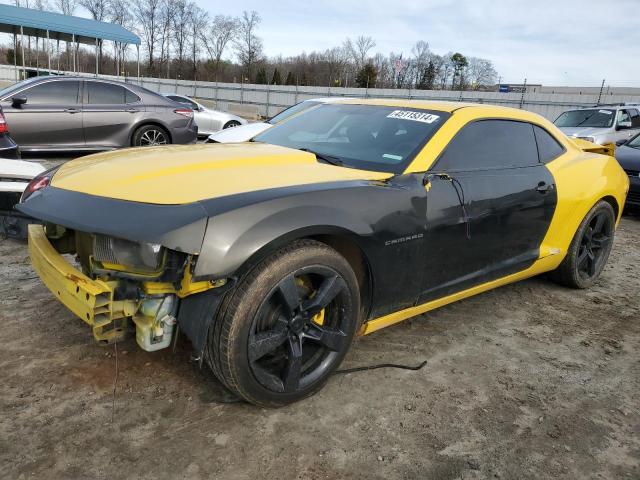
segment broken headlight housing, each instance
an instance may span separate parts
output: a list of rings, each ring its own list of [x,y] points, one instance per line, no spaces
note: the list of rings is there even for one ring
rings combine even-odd
[[[135,272],[150,273],[156,272],[160,268],[164,254],[164,249],[160,244],[140,243],[119,238],[101,235],[95,235],[94,240],[93,256],[94,260],[100,262],[104,268]]]

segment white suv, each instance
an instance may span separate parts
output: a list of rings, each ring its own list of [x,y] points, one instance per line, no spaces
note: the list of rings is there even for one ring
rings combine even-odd
[[[640,104],[622,104],[618,105],[603,105],[596,107],[567,111],[561,114],[553,123],[568,136],[580,138],[601,145],[613,143],[620,144],[640,132]]]

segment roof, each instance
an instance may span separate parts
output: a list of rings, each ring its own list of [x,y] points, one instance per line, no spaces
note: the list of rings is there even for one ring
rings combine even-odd
[[[344,98],[339,100],[334,100],[335,103],[372,105],[413,108],[446,112],[450,113],[458,109],[465,107],[489,106],[485,104],[467,103],[463,102],[445,101],[415,100],[386,98],[382,99],[372,98],[368,99],[354,98]]]
[[[2,4],[0,8],[0,32],[19,34],[22,26],[25,35],[46,37],[48,30],[50,38],[65,41],[72,41],[74,34],[76,40],[81,43],[94,44],[96,39],[139,45],[140,38],[120,25],[67,15]]]

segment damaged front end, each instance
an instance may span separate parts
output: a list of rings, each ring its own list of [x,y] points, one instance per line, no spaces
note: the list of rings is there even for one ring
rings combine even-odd
[[[160,244],[138,242],[101,234],[89,234],[50,223],[29,226],[29,246],[33,267],[46,285],[66,307],[91,326],[95,339],[101,343],[110,343],[124,338],[132,323],[135,327],[137,344],[145,351],[155,351],[170,346],[175,331],[179,304],[186,297],[224,285],[226,280],[208,280],[194,281],[192,275],[196,256],[164,247]]]

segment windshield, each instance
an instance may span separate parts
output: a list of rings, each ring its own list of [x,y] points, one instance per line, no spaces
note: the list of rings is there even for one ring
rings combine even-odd
[[[554,124],[558,127],[582,127],[605,128],[609,128],[613,125],[613,121],[615,116],[615,111],[607,109],[594,109],[590,110],[577,110],[564,112],[555,120]]]
[[[5,88],[0,91],[0,99],[4,99],[12,94],[25,87],[42,79],[42,77],[32,77],[32,78],[16,83]]]
[[[320,102],[309,100],[307,100],[294,105],[286,109],[269,119],[267,123],[273,124],[277,124],[298,113],[320,104]]]
[[[271,128],[253,139],[253,141],[279,145],[309,151],[318,155],[318,159],[352,168],[395,173],[402,173],[410,162],[450,115],[444,112],[405,108],[365,105],[323,104]]]
[[[626,146],[627,146],[640,149],[640,135],[636,135],[635,137],[628,141],[625,145]]]

